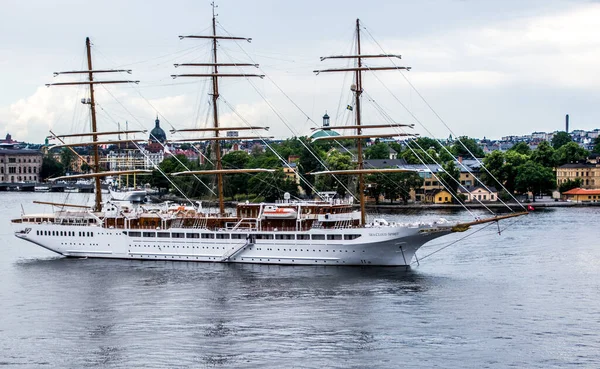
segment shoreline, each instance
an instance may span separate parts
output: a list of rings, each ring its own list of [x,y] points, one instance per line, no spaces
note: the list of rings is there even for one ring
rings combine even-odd
[[[531,205],[534,209],[539,208],[572,207],[581,207],[600,206],[600,202],[592,203],[580,203],[560,201],[555,202],[553,201],[541,201],[539,202],[532,202],[519,204],[513,202],[504,204],[500,203],[486,203],[482,204],[478,203],[472,203],[464,204],[468,208],[495,208],[497,209],[502,208],[506,209],[507,206],[514,208],[521,208],[521,204],[526,207]],[[395,209],[463,209],[465,206],[458,204],[381,204],[366,204],[366,208]]]

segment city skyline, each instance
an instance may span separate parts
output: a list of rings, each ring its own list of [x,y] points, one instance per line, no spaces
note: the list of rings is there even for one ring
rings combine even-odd
[[[223,100],[220,107],[225,124],[240,120],[229,110],[230,105],[251,123],[259,122],[272,127],[271,133],[278,138],[294,136],[268,107],[272,103],[297,133],[307,136],[326,110],[332,117],[332,124],[344,124],[350,117],[340,93],[347,97],[350,77],[314,76],[313,69],[341,66],[334,62],[319,62],[319,56],[348,53],[357,14],[365,26],[364,34],[367,51],[380,52],[370,38],[371,34],[386,51],[403,55],[400,63],[414,69],[401,75],[393,71],[366,75],[365,119],[368,123],[382,120],[376,106],[380,105],[395,121],[415,123],[412,113],[437,137],[448,137],[450,133],[428,108],[429,103],[457,135],[497,139],[503,136],[563,130],[565,113],[571,115],[571,129],[593,130],[599,126],[600,114],[594,107],[600,93],[594,68],[600,48],[594,37],[600,5],[584,1],[534,1],[519,5],[442,1],[433,8],[407,2],[378,2],[367,8],[353,2],[286,4],[264,1],[251,4],[232,2],[219,4],[219,22],[226,32],[254,38],[251,44],[243,43],[243,51],[234,44],[223,43],[222,60],[248,61],[245,51],[259,62],[270,79],[256,82],[255,89],[242,82],[223,81]],[[209,2],[175,1],[167,5],[159,2],[128,2],[115,11],[116,2],[106,2],[94,8],[97,15],[88,22],[84,21],[86,6],[74,7],[70,1],[59,1],[50,6],[34,1],[27,4],[9,2],[6,14],[14,15],[1,24],[0,75],[4,88],[0,93],[0,136],[10,133],[20,141],[38,142],[49,130],[83,132],[88,112],[76,103],[86,93],[73,88],[45,88],[44,83],[53,82],[52,71],[79,69],[84,58],[83,43],[86,36],[92,37],[95,66],[104,68],[123,67],[134,69],[132,79],[141,80],[139,87],[112,87],[98,90],[99,119],[107,128],[128,121],[132,128],[148,128],[157,111],[167,128],[200,125],[205,122],[207,93],[200,81],[172,81],[173,63],[207,60],[211,48],[205,43],[176,40],[179,34],[206,33],[210,20]],[[279,91],[279,87],[302,109],[303,114]],[[430,135],[417,124],[417,133]],[[413,91],[403,75],[418,89]],[[407,107],[410,113],[402,108],[395,97]],[[418,92],[424,96],[427,103],[420,100]]]

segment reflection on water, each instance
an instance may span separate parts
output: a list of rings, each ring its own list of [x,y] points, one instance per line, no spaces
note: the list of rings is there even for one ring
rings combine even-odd
[[[362,368],[417,367],[504,368],[508,366],[534,368],[563,367],[596,367],[600,359],[597,306],[599,302],[600,246],[590,222],[600,215],[599,207],[537,211],[517,222],[502,222],[503,235],[498,236],[495,226],[466,238],[412,268],[320,267],[211,264],[183,262],[74,259],[59,258],[40,248],[17,240],[3,227],[0,232],[3,250],[0,259],[0,366],[11,367],[101,368],[294,367],[321,368],[325,367]],[[391,220],[451,218],[467,218],[467,213],[452,211],[446,212],[385,215]],[[19,213],[19,199],[12,194],[0,203],[0,223]],[[420,255],[425,255],[465,236],[461,234],[426,245]]]

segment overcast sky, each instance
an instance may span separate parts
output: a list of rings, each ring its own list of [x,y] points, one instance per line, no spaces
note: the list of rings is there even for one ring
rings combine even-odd
[[[388,71],[365,74],[364,123],[386,123],[382,111],[398,123],[417,123],[417,133],[444,138],[451,133],[430,109],[428,103],[455,134],[490,138],[541,131],[563,130],[565,113],[571,115],[571,129],[589,130],[600,127],[600,36],[600,2],[571,0],[519,1],[459,1],[455,0],[391,1],[227,1],[219,2],[218,21],[222,32],[254,38],[252,43],[221,41],[220,62],[258,62],[269,78],[262,80],[223,80],[221,111],[224,125],[244,125],[233,111],[252,124],[267,124],[276,138],[309,133],[326,110],[335,124],[348,124],[351,76],[312,73],[315,68],[346,67],[346,60],[319,61],[319,56],[350,54],[356,17],[362,20],[364,52],[402,54],[398,64],[414,68],[409,72]],[[45,83],[70,80],[64,77],[53,78],[52,72],[84,68],[86,35],[92,39],[94,68],[132,68],[133,75],[102,76],[102,79],[140,79],[140,85],[98,87],[99,121],[104,131],[128,120],[130,129],[151,129],[157,112],[165,129],[206,125],[207,118],[207,83],[200,79],[170,79],[173,73],[201,73],[207,70],[173,67],[173,63],[210,61],[210,45],[204,40],[178,40],[178,34],[208,34],[211,18],[210,1],[186,0],[108,0],[100,1],[68,0],[2,0],[0,19],[0,134],[12,133],[14,139],[41,143],[50,128],[57,133],[89,131],[88,111],[79,101],[86,91],[75,87],[44,87]],[[388,65],[390,60],[382,60],[369,65]]]

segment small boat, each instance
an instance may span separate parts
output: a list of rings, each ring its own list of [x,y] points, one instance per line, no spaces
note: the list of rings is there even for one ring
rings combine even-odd
[[[50,187],[48,186],[35,186],[34,189],[35,192],[48,192],[50,191]]]
[[[297,216],[297,211],[291,208],[284,208],[272,206],[267,206],[263,212],[264,218],[285,219],[295,219]]]
[[[143,189],[130,188],[126,189],[121,189],[109,188],[110,195],[113,200],[121,201],[138,202],[143,202],[147,194],[147,191]]]

